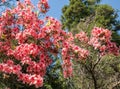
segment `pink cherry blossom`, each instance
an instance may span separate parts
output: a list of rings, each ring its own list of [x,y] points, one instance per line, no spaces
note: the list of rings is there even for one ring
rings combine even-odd
[[[79,39],[79,41],[84,42],[88,42],[88,38],[85,32],[83,32],[83,31],[75,35],[75,38]]]

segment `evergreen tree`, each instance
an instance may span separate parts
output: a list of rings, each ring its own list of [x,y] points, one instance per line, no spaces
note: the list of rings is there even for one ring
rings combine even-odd
[[[120,23],[117,19],[118,15],[117,16],[117,11],[115,11],[112,7],[108,5],[103,5],[98,3],[102,0],[69,0],[69,5],[65,5],[62,9],[62,13],[63,13],[61,17],[61,19],[63,26],[64,29],[68,29],[69,31],[73,28],[77,26],[77,24],[83,22],[84,20],[85,22],[87,18],[88,19],[89,16],[91,20],[92,19],[93,22],[91,23],[95,25],[94,26],[104,27],[105,28],[113,30],[119,30],[120,28]],[[95,18],[93,20],[91,17],[91,16]],[[91,24],[90,22],[89,24]]]

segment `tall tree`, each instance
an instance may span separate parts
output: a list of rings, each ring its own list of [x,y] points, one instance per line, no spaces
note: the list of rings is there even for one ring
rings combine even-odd
[[[88,7],[81,1],[83,0],[68,0],[70,1],[69,5],[64,6],[62,10],[63,13],[62,18],[61,20],[63,24],[63,28],[68,28],[69,30],[72,26],[73,27],[80,22],[80,18],[81,19],[89,15],[90,15],[90,11]],[[78,13],[79,12],[81,13]]]
[[[82,19],[88,16],[92,13],[94,12],[91,10],[93,7],[93,5],[95,5],[101,0],[69,0],[69,5],[65,5],[62,9],[63,16],[62,14],[61,19],[61,20],[63,24],[63,28],[65,28],[69,29],[77,25],[80,21]]]
[[[62,9],[62,13],[63,13],[61,17],[62,25],[63,23],[63,28],[65,29],[72,30],[70,29],[76,27],[77,24],[81,22],[86,20],[86,18],[90,17],[88,16],[92,16],[94,17],[93,22],[94,20],[94,27],[95,25],[98,26],[102,26],[102,27],[114,30],[119,30],[120,28],[119,24],[120,26],[120,24],[118,20],[117,19],[118,16],[116,11],[110,6],[108,5],[103,5],[98,3],[102,0],[68,0],[70,1],[69,4],[70,5],[65,5]]]
[[[80,31],[84,31],[88,33],[90,33],[92,28],[95,26],[102,27],[104,28],[113,30],[113,36],[112,34],[113,39],[110,40],[117,42],[119,46],[120,45],[119,38],[120,40],[120,36],[116,33],[118,32],[115,31],[120,30],[120,24],[118,20],[117,19],[118,16],[116,11],[110,6],[109,5],[105,5],[99,4],[100,0],[68,0],[70,1],[69,5],[64,6],[62,10],[63,12],[61,19],[63,26],[63,28],[68,30],[75,34],[79,33]],[[72,80],[73,81],[74,89],[113,89],[118,89],[120,88],[119,86],[120,76],[119,78],[120,72],[119,61],[120,61],[119,57],[115,58],[114,56],[110,55],[108,55],[101,60],[93,60],[95,59],[99,56],[95,54],[97,53],[91,50],[93,53],[86,63],[81,62],[79,63],[75,63],[74,68],[76,70],[74,74],[74,76]],[[94,71],[92,68],[94,65],[95,63],[96,68],[94,68]],[[82,44],[78,42],[77,44],[81,45]],[[106,60],[109,58],[111,58],[111,60]],[[94,86],[94,85],[98,87],[96,88]],[[82,7],[80,6],[82,3]],[[112,59],[116,59],[116,61],[114,60]],[[80,5],[75,5],[78,4]],[[70,8],[73,7],[75,8]],[[79,8],[81,9],[78,9]]]

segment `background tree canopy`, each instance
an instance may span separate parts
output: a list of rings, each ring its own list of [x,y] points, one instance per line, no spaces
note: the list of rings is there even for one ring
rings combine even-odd
[[[120,29],[120,22],[117,18],[118,16],[117,11],[112,8],[113,7],[106,4],[100,4],[100,1],[102,0],[69,0],[69,5],[65,5],[62,9],[62,13],[63,13],[61,17],[61,20],[63,25],[63,29],[66,29],[70,31],[75,34],[76,33],[77,33],[81,30],[83,30],[89,33],[94,26],[102,27],[108,29],[112,30],[113,32],[113,41],[118,42],[116,43],[120,44],[120,40],[119,42],[120,37],[117,33]]]

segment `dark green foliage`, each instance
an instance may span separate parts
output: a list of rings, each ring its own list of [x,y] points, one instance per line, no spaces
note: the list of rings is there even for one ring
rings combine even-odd
[[[70,32],[72,28],[76,28],[77,24],[80,24],[82,22],[86,22],[86,20],[88,20],[89,17],[90,21],[90,22],[85,25],[92,25],[92,27],[96,26],[106,28],[112,30],[120,30],[120,23],[117,19],[118,15],[117,16],[117,11],[116,11],[110,6],[105,4],[105,5],[100,4],[98,3],[102,0],[70,0],[70,1],[69,5],[64,6],[62,10],[62,14],[63,13],[61,17],[61,19],[63,26],[64,29],[68,29]],[[93,18],[90,17],[92,16]]]
[[[117,14],[114,9],[110,6],[105,4],[106,5],[98,5],[95,10],[95,21],[97,26],[107,28],[112,30],[113,28],[114,30],[113,26],[116,26],[117,23],[115,22],[117,22],[116,17],[117,19]]]
[[[90,15],[90,10],[84,3],[83,4],[81,0],[70,0],[70,4],[63,7],[62,12],[63,12],[62,19],[61,20],[63,24],[63,28],[68,28],[69,29],[77,25],[80,21],[80,19],[81,19],[89,15]]]
[[[120,46],[120,35],[118,35],[118,33],[114,31],[113,32],[112,37],[112,41],[117,43],[118,46]]]
[[[46,73],[44,82],[44,86],[41,88],[39,89],[68,89],[66,88],[67,86],[65,82],[66,81],[63,76],[62,73],[62,71],[60,59],[55,59],[55,63],[51,64],[48,68]]]

